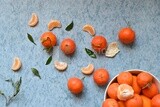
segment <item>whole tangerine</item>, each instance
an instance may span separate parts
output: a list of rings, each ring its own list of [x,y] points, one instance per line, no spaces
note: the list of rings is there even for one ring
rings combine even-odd
[[[82,92],[84,87],[82,80],[76,77],[73,77],[69,79],[67,84],[68,88],[71,92],[71,93],[76,94],[78,94]]]
[[[117,83],[112,83],[108,88],[108,89],[107,93],[110,98],[117,99],[117,93],[119,84]]]
[[[125,107],[143,107],[143,101],[140,95],[136,94],[134,94],[134,97],[126,101],[125,102]]]
[[[128,27],[120,29],[118,36],[120,41],[125,44],[132,44],[135,40],[135,32],[132,28]]]
[[[141,97],[143,101],[143,107],[152,107],[151,104],[151,99],[143,95],[141,95]]]
[[[137,81],[138,85],[142,88],[145,88],[152,82],[153,78],[149,73],[145,72],[142,72],[138,74],[137,77]]]
[[[68,38],[64,39],[61,43],[60,47],[63,53],[67,55],[71,55],[75,52],[76,48],[76,44],[75,44],[74,40],[70,39],[71,38]]]
[[[160,94],[155,95],[152,99],[151,102],[152,107],[160,107]]]
[[[40,40],[42,44],[45,48],[51,48],[56,45],[57,40],[56,35],[51,32],[45,32],[41,35]]]
[[[138,84],[137,81],[137,77],[135,76],[133,76],[133,80],[132,87],[134,91],[135,94],[140,94],[141,90],[141,89]]]
[[[117,76],[117,80],[119,84],[125,84],[132,85],[133,79],[132,74],[129,72],[122,72]]]
[[[118,101],[118,106],[121,107],[125,107],[125,103],[122,101]]]
[[[98,53],[101,53],[105,51],[107,47],[107,41],[104,36],[103,36],[97,35],[99,36],[94,36],[91,42],[91,45],[94,50]]]
[[[109,78],[109,74],[107,70],[103,68],[102,68],[95,70],[95,72],[93,73],[93,77],[94,81],[97,85],[102,86],[106,84],[108,82]]]
[[[118,104],[118,102],[114,99],[109,98],[107,99],[102,103],[102,107],[119,107]]]
[[[150,98],[151,98],[158,94],[158,89],[155,83],[152,83],[151,86],[148,87],[144,89],[142,89],[142,94]]]

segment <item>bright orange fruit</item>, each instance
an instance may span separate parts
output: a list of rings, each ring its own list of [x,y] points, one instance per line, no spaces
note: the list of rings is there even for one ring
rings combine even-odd
[[[137,81],[137,77],[135,76],[133,76],[133,80],[132,87],[134,91],[135,94],[140,94],[141,90],[141,89],[138,84]]]
[[[117,99],[117,93],[119,84],[117,83],[112,83],[108,88],[108,89],[107,93],[110,98]]]
[[[122,72],[117,76],[117,80],[119,84],[125,84],[132,85],[133,79],[132,74],[129,72]]]

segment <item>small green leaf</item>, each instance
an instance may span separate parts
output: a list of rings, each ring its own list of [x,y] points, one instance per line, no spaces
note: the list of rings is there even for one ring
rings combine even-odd
[[[50,56],[46,62],[46,65],[50,64],[52,60],[52,56]]]
[[[35,68],[31,68],[32,71],[34,75],[40,78],[41,80],[41,77],[38,70]]]
[[[36,45],[36,43],[34,41],[33,37],[28,33],[27,32],[28,38],[32,43]]]
[[[85,48],[86,53],[92,58],[97,58],[94,52],[89,49]]]
[[[74,24],[73,21],[64,29],[67,31],[73,30],[72,29]]]
[[[15,84],[15,91],[14,96],[15,96],[19,93],[21,84],[22,82],[22,77],[20,77],[20,81],[19,79]]]

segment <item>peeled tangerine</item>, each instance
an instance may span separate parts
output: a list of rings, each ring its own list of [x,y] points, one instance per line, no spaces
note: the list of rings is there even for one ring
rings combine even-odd
[[[36,13],[32,13],[31,19],[29,20],[28,25],[32,27],[37,25],[38,21],[39,21],[38,17]]]
[[[92,64],[88,64],[88,66],[86,67],[81,68],[82,73],[87,75],[92,74],[92,73],[94,70],[94,65]]]
[[[113,43],[110,43],[105,53],[105,56],[110,57],[114,57],[117,53],[121,52],[120,51],[118,47],[118,44],[115,42],[111,42]]]
[[[12,67],[10,68],[14,71],[17,71],[21,68],[22,64],[20,59],[17,57],[15,57],[13,61]]]
[[[62,62],[56,61],[54,63],[55,68],[60,71],[63,71],[67,69],[68,64],[66,62]]]
[[[48,30],[50,30],[50,31],[55,28],[60,28],[61,26],[61,22],[58,20],[51,20],[48,24]]]
[[[119,85],[117,93],[117,96],[119,100],[125,101],[133,97],[134,95],[134,90],[133,89],[130,85],[126,84],[123,84]]]
[[[83,31],[88,32],[90,35],[94,36],[95,34],[95,30],[93,26],[89,24],[87,24],[83,26]]]

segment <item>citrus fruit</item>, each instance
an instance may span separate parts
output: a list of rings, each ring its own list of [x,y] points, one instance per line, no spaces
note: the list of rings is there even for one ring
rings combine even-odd
[[[141,95],[141,97],[143,101],[143,107],[152,107],[151,104],[151,99],[143,95]]]
[[[117,95],[118,99],[124,101],[125,101],[133,97],[134,95],[134,91],[132,87],[130,85],[126,84],[121,84],[118,86]]]
[[[143,107],[143,101],[140,95],[136,94],[134,94],[134,97],[126,101],[125,102],[125,107]]]
[[[93,26],[89,24],[87,24],[83,26],[83,31],[88,32],[90,35],[94,36],[95,34],[95,30]]]
[[[104,85],[108,82],[109,78],[109,74],[107,70],[103,68],[102,68],[95,70],[95,72],[93,74],[93,78],[95,83],[100,86]]]
[[[88,64],[88,66],[86,67],[82,67],[81,69],[82,73],[88,75],[93,73],[94,69],[94,65],[92,64]]]
[[[141,90],[141,89],[138,84],[137,81],[137,77],[135,76],[133,76],[133,80],[132,87],[134,91],[135,94],[140,94]]]
[[[123,101],[118,101],[118,107],[125,107],[125,105]]]
[[[142,90],[142,94],[150,98],[154,97],[157,93],[158,95],[158,89],[155,83],[152,83],[151,86],[148,87]]]
[[[63,53],[67,55],[71,55],[75,52],[76,48],[76,44],[75,44],[74,40],[70,39],[71,38],[68,38],[64,39],[61,43],[60,47]]]
[[[107,93],[110,98],[117,99],[117,93],[119,84],[117,83],[112,83],[108,88],[108,89]]]
[[[13,61],[13,63],[11,69],[16,72],[17,71],[21,68],[22,64],[22,63],[19,57],[15,57]]]
[[[153,78],[149,73],[145,72],[142,72],[138,74],[137,77],[137,81],[138,85],[142,88],[146,88],[150,83],[151,85],[151,83],[153,79]]]
[[[134,42],[135,40],[135,32],[133,31],[134,30],[129,27],[124,28],[120,29],[118,36],[120,41],[125,44],[130,44]]]
[[[50,31],[55,28],[60,28],[61,26],[61,22],[58,20],[51,20],[48,24],[48,30],[50,30]]]
[[[125,84],[132,85],[133,79],[132,78],[132,74],[128,72],[122,72],[117,76],[117,80],[119,84]]]
[[[73,77],[68,80],[68,85],[67,83],[68,89],[72,92],[70,93],[77,94],[78,94],[82,92],[84,87],[82,80],[76,77]]]
[[[160,94],[155,95],[152,99],[151,102],[152,107],[160,107]]]
[[[105,51],[107,47],[107,39],[106,41],[105,37],[101,36],[94,36],[91,42],[91,45],[94,50],[98,53],[101,53]]]
[[[46,32],[42,34],[40,39],[43,46],[47,48],[51,48],[56,45],[57,40],[56,35],[51,32]]]
[[[28,25],[31,27],[33,27],[37,25],[39,20],[37,14],[36,13],[32,13],[31,19],[29,20]]]
[[[102,103],[102,107],[119,107],[118,104],[118,102],[114,99],[109,98],[107,99]]]

